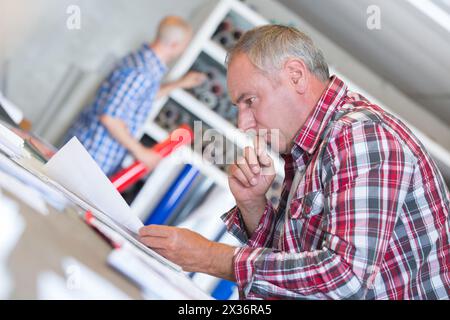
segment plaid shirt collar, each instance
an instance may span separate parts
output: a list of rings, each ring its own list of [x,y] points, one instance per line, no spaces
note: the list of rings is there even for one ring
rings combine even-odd
[[[156,63],[159,68],[159,71],[163,74],[165,73],[167,69],[167,65],[160,59],[149,45],[148,43],[144,43],[141,48],[141,52],[144,58],[144,62],[147,64],[151,64]]]
[[[347,90],[345,83],[336,76],[333,76],[326,90],[325,90],[311,114],[297,134],[294,139],[294,145],[291,151],[291,154],[299,166],[301,157],[305,150],[308,154],[312,155],[323,138],[322,135],[330,123],[330,121],[340,107],[342,99],[345,95]]]

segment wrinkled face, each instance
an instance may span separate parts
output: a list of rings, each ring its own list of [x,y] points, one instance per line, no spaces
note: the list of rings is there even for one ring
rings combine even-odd
[[[293,94],[290,86],[286,84],[281,74],[273,77],[264,74],[252,64],[248,57],[244,54],[237,54],[229,64],[227,78],[228,88],[231,100],[238,109],[238,128],[244,131],[255,130],[259,133],[265,129],[270,133],[266,136],[266,141],[270,144],[275,152],[286,153],[290,151],[290,145],[292,138],[292,133],[287,129],[292,121],[292,117],[290,109],[293,99]]]

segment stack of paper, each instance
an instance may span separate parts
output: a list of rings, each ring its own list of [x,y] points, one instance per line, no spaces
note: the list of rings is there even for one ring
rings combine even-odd
[[[7,155],[11,157],[30,156],[24,148],[24,140],[18,136],[6,127],[0,124],[0,149],[4,151]]]
[[[45,182],[47,178],[44,180],[41,172],[37,172],[31,168],[24,169],[24,167],[13,161],[0,153],[0,171],[14,179],[19,181],[28,187],[39,193],[42,198],[48,203],[61,212],[66,207],[68,200],[64,197],[62,193],[56,190]],[[12,192],[11,188],[14,188],[14,185],[8,185],[11,183],[2,178],[2,185],[6,188],[6,183],[10,192]],[[32,197],[28,199],[29,195],[26,197],[20,197],[27,202],[36,201],[36,199]],[[17,189],[13,193],[17,192],[18,194],[24,191]]]

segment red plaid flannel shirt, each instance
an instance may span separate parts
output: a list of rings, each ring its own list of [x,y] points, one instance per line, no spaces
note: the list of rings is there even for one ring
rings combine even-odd
[[[239,210],[236,206],[222,217],[227,227],[245,246],[235,250],[234,269],[241,298],[256,299],[448,299],[450,292],[450,265],[449,242],[450,232],[449,211],[450,203],[448,190],[437,167],[418,140],[402,122],[358,94],[350,92],[340,79],[333,77],[328,88],[295,139],[295,143],[290,155],[285,156],[285,182],[280,204],[277,211],[268,203],[256,231],[248,239]],[[293,198],[289,212],[285,212],[287,199],[295,171],[299,170],[304,174]]]

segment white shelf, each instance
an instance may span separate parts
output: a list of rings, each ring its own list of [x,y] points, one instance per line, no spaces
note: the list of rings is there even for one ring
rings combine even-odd
[[[229,2],[230,8],[230,9],[238,14],[244,19],[255,26],[259,26],[264,25],[269,23],[269,21],[262,16],[251,9],[247,5],[235,0],[224,0],[225,2]]]
[[[208,40],[205,45],[203,49],[203,53],[204,52],[219,64],[224,65],[226,59],[227,53],[225,49],[215,42],[211,40]]]
[[[218,4],[212,11],[211,13],[205,21],[202,27],[197,31],[196,35],[183,55],[174,66],[170,72],[167,78],[170,81],[176,80],[188,71],[202,50],[205,44],[212,36],[217,27],[229,11],[231,4],[235,0],[221,0]]]

